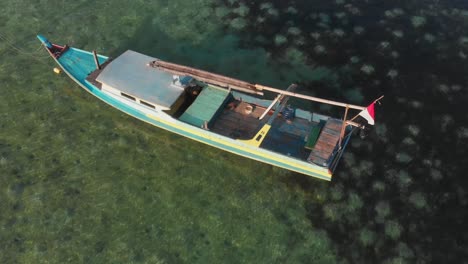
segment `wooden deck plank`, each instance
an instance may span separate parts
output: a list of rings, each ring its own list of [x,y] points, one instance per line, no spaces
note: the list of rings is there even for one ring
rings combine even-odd
[[[225,108],[215,121],[211,129],[214,132],[233,138],[245,139],[249,139],[253,137],[257,131],[261,122],[258,118],[263,112],[261,107],[253,107],[252,111],[249,115],[245,110],[248,104],[240,101],[235,100],[230,103]]]
[[[316,143],[307,160],[310,162],[315,163],[321,165],[326,165],[336,147],[340,137],[341,127],[342,121],[335,119],[328,119]]]

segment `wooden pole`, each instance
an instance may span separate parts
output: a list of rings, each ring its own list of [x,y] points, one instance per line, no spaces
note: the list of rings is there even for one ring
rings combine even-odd
[[[266,90],[280,94],[317,102],[360,110],[364,110],[366,107],[343,103],[339,102],[301,94],[270,87],[258,84],[254,84],[244,81],[229,77],[190,67],[159,60],[149,62],[148,66],[160,69],[174,74],[190,76],[201,81],[232,88],[238,90],[256,94],[263,95],[262,90]]]
[[[285,96],[284,94],[278,94],[276,98],[274,100],[264,112],[260,118],[258,119],[261,120],[266,116],[266,115],[278,101],[279,100],[281,100],[282,101]],[[288,92],[293,92],[297,87],[297,85],[293,83],[285,90]]]
[[[351,125],[355,127],[361,128],[365,127],[363,125],[349,120],[347,120],[346,123],[347,125]]]
[[[190,67],[168,62],[160,60],[156,60],[150,62],[148,66],[155,68],[174,74],[185,76],[190,76],[200,81],[209,83],[232,89],[239,90],[245,92],[254,94],[263,95],[263,93],[255,88],[253,84],[244,81],[229,77]]]
[[[364,110],[366,107],[348,104],[330,100],[320,98],[296,93],[282,90],[275,88],[270,87],[261,85],[259,84],[255,84],[255,88],[259,90],[265,90],[281,94],[299,98],[307,100],[314,101],[327,104],[344,107],[346,107],[359,110]]]
[[[341,147],[341,145],[345,130],[347,122],[346,121],[348,110],[349,109],[346,105],[344,117],[341,129],[339,143],[340,149]]]
[[[96,68],[100,70],[101,68],[101,67],[98,60],[97,54],[95,50],[93,50],[93,55],[96,66]]]
[[[278,101],[282,95],[280,94],[279,94],[268,107],[260,117],[259,120],[262,120],[268,113]]]

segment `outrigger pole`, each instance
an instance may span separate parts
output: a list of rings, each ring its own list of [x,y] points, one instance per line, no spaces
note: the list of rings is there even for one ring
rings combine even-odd
[[[162,70],[174,74],[186,76],[190,76],[201,81],[211,83],[233,89],[255,94],[262,95],[264,90],[287,96],[295,97],[311,101],[315,101],[317,102],[359,110],[363,110],[366,108],[362,106],[348,104],[301,94],[290,91],[287,91],[271,87],[258,84],[253,84],[248,82],[225,76],[177,64],[160,60],[157,60],[149,62],[148,66]]]
[[[301,94],[282,90],[275,88],[270,87],[261,85],[259,84],[255,84],[255,87],[259,90],[265,90],[273,92],[303,99],[311,101],[314,101],[318,102],[337,106],[346,107],[359,110],[364,110],[366,107],[355,105],[348,104],[330,100],[320,98]]]
[[[257,90],[253,84],[240,80],[221,75],[198,69],[173,63],[160,60],[157,60],[149,62],[148,66],[168,72],[174,74],[184,76],[190,76],[198,80],[209,83],[217,85],[231,89],[239,90],[244,92],[256,94],[263,95],[263,92]]]

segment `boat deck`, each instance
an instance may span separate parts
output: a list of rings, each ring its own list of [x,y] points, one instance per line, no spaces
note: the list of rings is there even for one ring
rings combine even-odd
[[[244,140],[252,138],[258,131],[260,127],[266,121],[258,119],[266,109],[262,107],[254,107],[250,104],[238,100],[234,100],[229,102],[214,123],[210,130],[214,132],[231,138]]]
[[[305,148],[308,135],[313,127],[318,124],[302,118],[294,118],[293,122],[287,122],[281,115],[273,122],[272,126],[261,147],[267,149],[289,156],[297,158],[305,161],[311,151]]]
[[[317,157],[308,161],[315,163],[320,156],[324,159],[328,159],[327,153],[331,155],[336,146],[331,144],[325,135],[320,138],[317,135],[311,148],[309,139],[314,133],[321,134],[324,121],[320,122],[316,122],[300,117],[296,117],[291,121],[286,121],[280,113],[273,122],[271,128],[260,147],[266,149],[306,161],[310,158],[316,146],[321,152],[314,152]],[[238,100],[233,100],[228,103],[224,109],[216,119],[210,130],[215,133],[223,135],[231,138],[245,140],[253,138],[262,126],[268,121],[269,117],[273,114],[273,109],[268,113],[263,120],[257,119],[262,115],[266,109],[265,107],[251,104]]]
[[[96,67],[92,53],[86,52],[73,48],[70,48],[58,58],[58,61],[63,68],[67,71],[74,74],[73,76],[76,80],[83,83],[87,76],[96,69]],[[98,58],[101,65],[105,63],[108,58],[104,56],[99,55]]]

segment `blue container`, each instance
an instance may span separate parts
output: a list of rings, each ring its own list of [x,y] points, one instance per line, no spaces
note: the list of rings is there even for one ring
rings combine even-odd
[[[289,106],[288,106],[283,110],[282,115],[283,113],[283,118],[286,120],[292,120],[295,116],[295,109]]]

